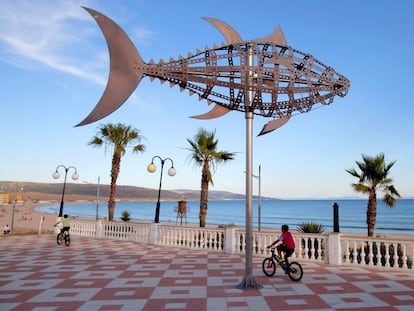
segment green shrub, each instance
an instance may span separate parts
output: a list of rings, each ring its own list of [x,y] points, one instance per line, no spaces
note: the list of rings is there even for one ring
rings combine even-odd
[[[224,227],[224,229],[229,228],[233,228],[237,226],[233,223],[229,223],[227,224],[219,224],[218,227],[219,228],[223,229]]]
[[[299,232],[306,233],[322,233],[326,230],[325,229],[322,224],[312,223],[314,222],[306,223],[308,222],[304,222],[298,226],[297,229]]]
[[[125,222],[129,222],[130,220],[130,214],[129,212],[125,210],[125,211],[122,212],[121,217],[120,219]]]

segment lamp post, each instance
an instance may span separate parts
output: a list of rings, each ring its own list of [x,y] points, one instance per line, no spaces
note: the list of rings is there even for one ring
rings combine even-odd
[[[96,221],[98,221],[99,217],[99,209],[100,193],[100,176],[98,176],[98,181],[97,192],[97,196],[96,213]]]
[[[162,182],[163,170],[164,165],[167,160],[171,160],[171,166],[168,170],[168,175],[171,176],[175,176],[176,172],[176,170],[174,167],[173,161],[171,158],[167,158],[163,159],[162,158],[158,156],[154,156],[151,161],[151,162],[147,167],[147,171],[151,173],[153,173],[156,171],[157,167],[154,163],[154,159],[158,158],[161,162],[160,180],[159,183],[158,197],[156,207],[155,217],[154,221],[155,223],[159,223],[160,205],[160,199]]]
[[[52,176],[55,180],[56,179],[60,178],[59,168],[63,168],[65,171],[65,175],[64,179],[62,195],[60,205],[59,213],[58,217],[62,217],[63,215],[64,198],[65,192],[66,183],[67,175],[68,172],[71,168],[75,170],[74,174],[73,172],[72,178],[73,180],[77,180],[79,177],[77,170],[74,166],[71,166],[67,167],[63,165],[59,165],[56,167],[56,171],[55,171]]]
[[[98,221],[99,217],[99,210],[100,194],[100,176],[98,176],[97,191],[96,208],[96,221]],[[93,185],[93,183],[87,181],[83,181],[84,183]]]
[[[252,174],[253,177],[258,179],[258,230],[261,231],[261,165],[259,165],[259,171],[258,175],[256,175]]]
[[[14,191],[14,198],[13,202],[12,215],[11,225],[10,229],[12,233],[13,232],[14,224],[15,208],[17,201],[17,192],[18,184],[16,181]],[[20,189],[23,190],[23,187]]]

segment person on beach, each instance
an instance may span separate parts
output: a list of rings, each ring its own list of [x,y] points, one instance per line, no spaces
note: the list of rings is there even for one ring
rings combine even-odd
[[[281,226],[282,231],[281,235],[271,244],[266,247],[270,248],[274,245],[280,242],[283,242],[277,246],[277,252],[280,258],[280,259],[279,263],[284,261],[294,253],[295,247],[295,242],[293,237],[290,231],[289,230],[289,226],[285,224]],[[284,256],[282,256],[282,251],[284,254]]]
[[[55,227],[59,225],[59,223],[62,227],[60,231],[60,233],[64,233],[62,232],[67,231],[69,234],[70,226],[70,219],[69,219],[67,214],[65,214],[63,218],[60,217],[55,225],[54,225]]]
[[[8,224],[6,224],[3,230],[4,234],[9,234],[10,232],[10,228]]]

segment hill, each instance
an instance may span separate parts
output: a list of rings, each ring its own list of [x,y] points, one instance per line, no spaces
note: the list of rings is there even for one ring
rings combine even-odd
[[[57,201],[61,199],[63,187],[63,183],[47,183],[25,182],[17,182],[17,193],[22,196],[24,201],[28,199],[34,201],[55,200]],[[138,201],[153,200],[157,198],[158,194],[158,189],[121,185],[117,185],[116,196],[116,200],[134,200]],[[66,183],[65,194],[65,201],[73,201],[84,200],[91,201],[96,200],[98,187],[98,184],[88,184]],[[200,194],[200,190],[190,190],[181,189],[177,190],[162,190],[161,196],[163,200],[199,200]],[[245,198],[245,195],[222,191],[209,191],[209,200],[240,200]],[[0,187],[1,193],[13,194],[16,186],[16,182],[6,181],[0,181]],[[99,199],[103,201],[109,197],[110,185],[99,184]]]

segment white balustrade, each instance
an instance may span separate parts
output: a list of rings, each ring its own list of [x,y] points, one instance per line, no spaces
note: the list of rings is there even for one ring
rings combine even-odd
[[[246,250],[245,231],[240,228],[203,228],[170,224],[90,221],[71,220],[71,234],[75,236],[91,237],[118,240],[123,240],[176,247],[184,247],[196,249],[204,249],[235,254],[244,254]],[[413,272],[414,240],[396,240],[372,238],[349,237],[342,233],[318,234],[294,233],[296,248],[292,258],[307,261],[322,262],[335,265],[362,265],[393,269],[402,269]],[[271,252],[266,247],[278,238],[280,232],[274,230],[262,231],[253,231],[253,256],[267,257]]]

